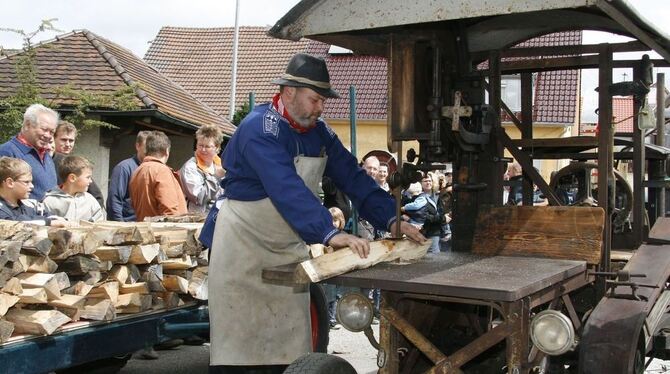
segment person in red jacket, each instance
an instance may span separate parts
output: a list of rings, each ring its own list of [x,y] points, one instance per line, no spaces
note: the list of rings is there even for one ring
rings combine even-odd
[[[135,211],[137,221],[143,221],[145,217],[187,214],[185,198],[178,179],[172,169],[165,164],[169,158],[171,142],[163,132],[155,131],[147,136],[145,144],[145,156],[142,163],[133,174],[129,185],[132,204]]]

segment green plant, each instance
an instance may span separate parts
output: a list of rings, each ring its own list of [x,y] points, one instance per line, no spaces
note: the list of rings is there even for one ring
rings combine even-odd
[[[250,111],[250,108],[249,103],[244,103],[234,114],[232,122],[237,127]]]

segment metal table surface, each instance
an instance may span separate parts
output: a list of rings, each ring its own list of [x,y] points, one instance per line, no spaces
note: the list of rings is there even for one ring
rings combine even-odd
[[[367,269],[353,271],[327,280],[326,283],[367,288],[377,288],[389,291],[406,292],[507,302],[515,301],[552,286],[586,271],[586,263],[582,261],[562,260],[545,258],[500,256],[487,257],[463,252],[449,252],[437,254],[429,254],[417,262],[405,265],[389,263],[382,263]]]

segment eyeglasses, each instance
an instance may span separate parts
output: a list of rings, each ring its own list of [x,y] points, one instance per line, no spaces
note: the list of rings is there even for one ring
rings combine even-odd
[[[195,146],[197,147],[195,148],[203,150],[209,150],[214,149],[217,147],[214,145],[209,145],[199,144]]]

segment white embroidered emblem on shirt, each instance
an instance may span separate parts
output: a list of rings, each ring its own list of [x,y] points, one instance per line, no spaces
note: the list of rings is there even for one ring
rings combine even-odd
[[[274,135],[272,136],[278,137],[279,125],[278,127],[279,120],[279,116],[275,113],[271,111],[267,111],[264,116],[263,131],[264,133]]]
[[[324,126],[331,137],[331,138],[335,138],[336,134],[335,133],[329,125],[324,122]]]

